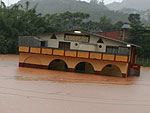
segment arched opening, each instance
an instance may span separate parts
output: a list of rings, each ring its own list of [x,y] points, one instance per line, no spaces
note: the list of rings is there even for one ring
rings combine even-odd
[[[83,73],[94,74],[95,72],[93,67],[90,63],[84,62],[80,62],[82,63],[77,64],[75,68],[74,72]]]
[[[122,74],[120,68],[115,65],[109,64],[110,65],[106,65],[102,70],[100,74],[102,75],[113,76],[118,77],[122,77]]]
[[[50,63],[49,68],[49,70],[53,70],[64,71],[68,71],[68,67],[66,63],[62,60],[58,59],[54,60]]]

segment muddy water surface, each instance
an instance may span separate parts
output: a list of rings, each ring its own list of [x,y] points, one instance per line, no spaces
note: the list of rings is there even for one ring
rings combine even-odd
[[[103,76],[98,76],[90,74],[84,74],[65,72],[53,71],[36,69],[24,68],[18,68],[18,55],[0,55],[0,113],[150,113],[150,68],[141,68],[141,76],[139,77],[120,78]]]

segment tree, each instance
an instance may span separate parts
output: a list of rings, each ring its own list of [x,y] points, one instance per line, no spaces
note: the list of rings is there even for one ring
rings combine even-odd
[[[34,35],[51,32],[55,31],[52,29],[54,28],[49,27],[49,24],[47,19],[46,16],[42,16],[41,14],[36,12],[36,7],[32,8],[33,9],[23,10],[22,5],[19,4],[14,6],[10,8],[4,7],[5,5],[4,3],[2,8],[1,6],[0,9],[0,45],[0,53],[17,53],[18,40],[18,36],[27,35]],[[26,3],[26,9],[30,6],[28,5],[30,4]]]
[[[150,40],[149,36],[150,38],[150,30],[149,32],[148,27],[146,27],[140,24],[131,24],[131,29],[128,31],[128,35],[131,37],[127,40],[127,42],[135,44],[141,46],[141,48],[139,48],[138,52],[138,56],[141,57],[146,58],[150,58],[150,53],[149,55],[150,51],[150,46],[149,44]]]
[[[102,0],[98,3],[101,5],[101,4],[104,5],[104,0]]]
[[[116,30],[121,30],[124,23],[121,21],[117,21],[119,22],[115,23],[114,28]]]
[[[89,15],[84,13],[76,12],[77,13],[72,13],[67,11],[67,12],[59,14],[55,14],[51,15],[48,16],[49,25],[54,28],[58,31],[64,31],[73,30],[75,28],[80,28],[82,24],[85,19],[88,19]]]
[[[4,2],[2,1],[0,1],[0,8],[6,8],[6,6]]]
[[[90,3],[94,4],[98,4],[98,0],[90,0]]]
[[[101,16],[99,23],[99,27],[102,32],[108,31],[113,29],[112,20],[111,19],[106,17],[107,16],[103,16],[102,18]]]
[[[138,55],[139,57],[150,58],[150,53],[149,55],[150,51],[150,46],[149,44],[150,40],[149,36],[150,38],[150,31],[148,27],[141,24],[140,17],[140,15],[138,14],[130,14],[129,16],[129,20],[131,23],[131,28],[128,33],[128,34],[130,37],[127,41],[134,44],[141,46],[143,48],[139,48]]]
[[[95,33],[100,32],[100,29],[98,25],[100,23],[97,22],[90,21],[83,23],[81,26],[82,30],[90,33]]]
[[[19,36],[23,36],[36,35],[45,33],[66,31],[71,30],[78,29],[89,32],[94,33],[100,32],[103,31],[103,32],[120,28],[122,22],[119,22],[113,25],[111,19],[105,16],[101,17],[99,21],[100,22],[88,21],[88,20],[90,16],[89,14],[78,12],[74,13],[68,12],[57,14],[52,14],[42,15],[41,13],[37,13],[36,10],[36,6],[33,7],[35,8],[29,8],[29,2],[27,2],[25,7],[20,4],[15,5],[12,7],[4,7],[5,5],[3,2],[3,7],[0,7],[0,53],[17,53],[18,39]]]
[[[5,37],[2,35],[0,35],[0,53],[4,54],[8,52],[7,48],[6,41]]]
[[[136,24],[141,24],[140,15],[141,14],[130,14],[128,18],[128,20],[131,22],[129,23]]]

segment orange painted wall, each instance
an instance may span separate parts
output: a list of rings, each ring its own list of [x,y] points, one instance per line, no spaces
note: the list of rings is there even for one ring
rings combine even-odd
[[[128,58],[127,56],[116,56],[116,61],[118,61],[127,62]]]
[[[39,48],[35,48],[31,47],[30,50],[31,53],[40,53],[41,49]]]
[[[83,58],[89,58],[89,52],[78,52],[78,57]]]
[[[19,49],[20,52],[29,52],[29,47],[20,46]]]
[[[101,59],[102,55],[101,53],[90,53],[90,58],[95,59]]]
[[[76,51],[66,51],[65,54],[65,56],[74,57],[76,57]]]
[[[42,50],[42,54],[47,54],[51,55],[52,53],[52,49],[48,49],[44,48]]]
[[[75,57],[84,58],[98,59],[107,60],[113,61],[116,60],[114,61],[127,62],[128,60],[128,56],[119,56],[117,54],[115,59],[115,55],[113,54],[103,54],[103,58],[102,55],[102,53],[94,53],[90,52],[92,53],[79,51],[78,52],[76,51],[72,51],[66,50],[68,51],[53,49],[54,50],[46,48],[42,48],[42,54],[49,55],[50,55],[54,54],[52,55],[65,56]],[[39,53],[41,52],[41,48],[31,48],[30,51],[32,53]],[[21,52],[29,52],[29,48],[27,47],[20,47],[19,50]]]
[[[103,56],[103,60],[110,60],[114,61],[114,57],[116,57],[114,55],[104,54]]]
[[[119,67],[122,73],[127,74],[128,67],[128,63],[122,62],[106,61],[93,59],[81,58],[70,57],[58,56],[47,55],[37,54],[24,53],[20,53],[20,58],[19,62],[22,63],[36,64],[41,65],[49,66],[49,65],[53,60],[57,59],[61,59],[61,60],[65,61],[68,66],[68,68],[75,68],[76,65],[81,62],[86,62],[91,63],[94,68],[95,71],[101,71],[106,65],[111,64],[115,65]]]
[[[56,55],[64,56],[64,51],[62,50],[55,50],[54,49],[53,54]]]

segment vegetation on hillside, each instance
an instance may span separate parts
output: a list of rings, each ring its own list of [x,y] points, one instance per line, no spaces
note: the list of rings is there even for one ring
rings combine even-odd
[[[36,6],[33,8],[29,8],[29,2],[26,2],[26,3],[25,7],[20,4],[14,5],[14,6],[10,8],[6,7],[4,3],[2,1],[2,5],[0,7],[0,53],[5,54],[9,53],[16,54],[18,51],[18,37],[20,36],[39,35],[37,34],[47,33],[61,31],[66,31],[70,30],[79,29],[86,32],[96,33],[98,32],[112,30],[119,30],[123,24],[124,23],[120,21],[114,24],[113,23],[111,19],[105,16],[100,17],[98,22],[97,20],[97,22],[89,20],[87,19],[91,16],[90,15],[85,13],[80,12],[76,12],[74,13],[68,12],[57,14],[58,13],[49,15],[51,14],[42,15],[41,13],[37,13],[36,10]],[[139,57],[150,58],[150,46],[149,44],[150,40],[149,36],[150,38],[149,28],[144,26],[141,22],[138,14],[132,14],[129,16],[129,20],[131,23],[132,28],[129,30],[129,34],[131,38],[131,39],[127,41],[138,45],[143,47],[139,49],[138,53]]]
[[[130,37],[128,41],[128,42],[141,46],[141,48],[139,48],[138,53],[137,51],[138,57],[143,58],[150,58],[150,31],[149,29],[150,27],[146,26],[144,26],[141,22],[139,16],[141,15],[135,14],[130,14],[129,19],[131,23],[131,28],[128,33]]]
[[[25,36],[31,35],[35,35],[45,33],[65,31],[69,30],[78,29],[85,31],[94,33],[97,32],[115,29],[119,29],[122,25],[122,21],[115,24],[112,24],[111,19],[110,19],[105,16],[101,17],[98,22],[88,21],[89,16],[91,15],[79,12],[74,13],[68,12],[57,14],[47,14],[44,16],[40,13],[36,13],[36,6],[33,8],[29,8],[29,2],[26,2],[26,3],[25,7],[20,4],[14,5],[14,6],[10,8],[6,7],[4,3],[2,1],[2,5],[0,7],[0,53],[17,53],[18,49],[17,47],[18,45],[18,37],[20,36],[27,35]]]
[[[107,16],[105,17],[111,18],[112,22],[115,23],[119,21],[125,22],[129,22],[128,19],[129,14],[135,12],[133,13],[137,13],[141,15],[142,21],[145,25],[150,25],[149,18],[149,10],[145,11],[140,11],[132,9],[124,9],[117,11],[110,10],[107,8],[107,4],[105,7],[104,2],[104,0],[90,0],[90,2],[89,3],[84,1],[78,0],[30,0],[30,7],[28,8],[33,8],[36,4],[37,6],[37,12],[43,14],[41,15],[50,14],[63,13],[68,11],[72,13],[76,12],[80,12],[89,14],[91,16],[87,19],[93,21],[98,22],[100,17]],[[29,0],[21,0],[17,3],[19,4],[23,4],[21,5],[26,6],[26,2]],[[135,4],[137,2],[134,0]],[[127,1],[130,2],[130,0]],[[116,8],[118,8],[117,6]]]
[[[111,10],[113,10],[121,12],[125,14],[129,14],[133,13],[135,14],[139,14],[142,16],[140,16],[142,23],[146,25],[150,25],[150,12],[149,8],[150,8],[149,6],[150,2],[149,0],[124,0],[121,2],[114,2],[107,5],[106,6]]]
[[[111,18],[114,23],[119,21],[128,22],[128,14],[124,14],[120,12],[116,11],[112,11],[107,8],[104,4],[103,2],[99,2],[98,4],[97,0],[91,0],[91,2],[89,3],[84,1],[78,0],[31,0],[30,3],[30,8],[33,8],[36,4],[37,6],[37,12],[44,14],[42,15],[48,14],[63,13],[67,11],[70,11],[71,13],[78,12],[86,13],[90,15],[89,20],[98,22],[100,17],[104,16],[108,16],[106,17]],[[21,1],[17,3],[19,4],[23,4],[25,7],[27,0],[19,0]]]

